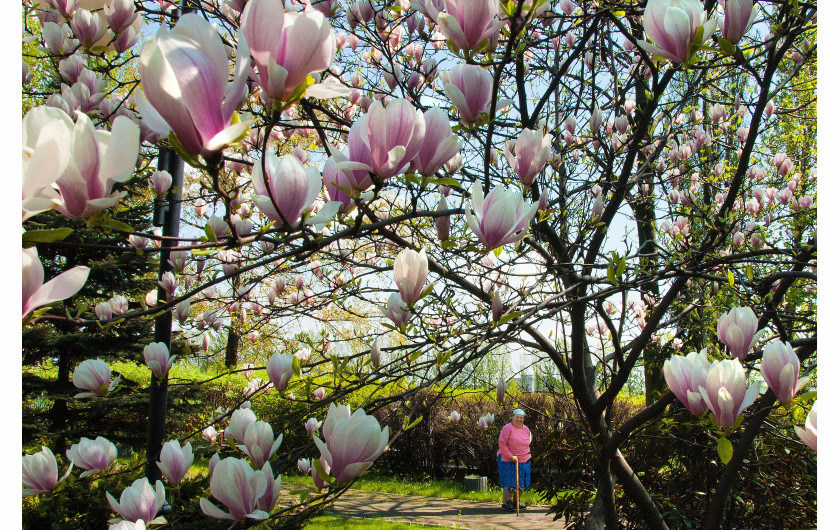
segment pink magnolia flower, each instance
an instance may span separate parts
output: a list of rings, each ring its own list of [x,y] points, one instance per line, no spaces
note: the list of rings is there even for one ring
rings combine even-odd
[[[454,410],[450,412],[449,419],[452,423],[457,423],[460,421],[461,417],[460,413]]]
[[[172,184],[172,175],[167,171],[163,170],[161,171],[156,171],[151,175],[150,180],[152,187],[158,195],[163,196],[168,192]]]
[[[323,460],[330,466],[331,472],[338,482],[348,482],[355,478],[370,467],[386,448],[389,437],[389,427],[382,429],[374,416],[368,416],[361,407],[351,415],[349,405],[336,406],[331,403],[323,428],[324,441],[315,436],[314,440]]]
[[[441,241],[449,240],[450,234],[451,215],[438,215],[434,220],[438,239]],[[445,195],[441,195],[441,198],[436,209],[436,212],[444,212],[448,210],[448,207]]]
[[[245,460],[230,457],[222,460],[216,464],[210,482],[211,495],[227,508],[228,512],[222,510],[205,498],[200,498],[200,506],[203,513],[213,518],[237,521],[247,518],[258,520],[263,520],[269,517],[268,513],[256,508],[257,502],[265,493],[267,488],[267,481],[264,473],[253,469]]]
[[[336,164],[340,161],[346,161],[347,157],[343,153],[337,152],[335,156],[328,158],[324,165],[322,175],[327,198],[331,201],[338,201],[341,205],[338,212],[346,213],[352,210],[355,206],[354,199],[358,191],[364,191],[359,189],[360,185],[355,178],[352,171],[344,171],[337,169]],[[361,179],[367,179],[364,190],[372,184],[366,170],[363,170],[358,173],[364,173]]]
[[[41,451],[31,455],[27,454],[23,456],[22,471],[22,480],[24,488],[22,492],[23,497],[37,495],[50,492],[55,487],[57,483],[66,479],[72,469],[73,465],[71,464],[64,476],[60,480],[58,477],[58,471],[57,462],[53,453],[48,447],[43,446]]]
[[[60,274],[45,284],[43,267],[38,257],[36,247],[22,249],[22,317],[26,317],[30,313],[37,308],[72,296],[81,289],[87,279],[90,269],[84,266],[77,266]]]
[[[327,82],[307,89],[306,80],[309,75],[329,68],[333,61],[336,49],[336,40],[333,29],[324,15],[318,11],[286,12],[283,3],[272,0],[252,0],[246,5],[241,17],[241,28],[255,63],[264,101],[285,101],[306,95],[312,97],[331,97],[339,93],[321,94],[321,89],[337,88]]]
[[[412,313],[403,309],[404,304],[399,293],[392,293],[389,297],[386,303],[386,307],[382,310],[383,314],[391,320],[395,326],[400,326],[409,322],[412,316]]]
[[[411,305],[418,301],[423,290],[428,274],[428,261],[424,247],[419,253],[411,249],[404,249],[397,257],[394,262],[394,278],[398,287],[402,301],[407,305]]]
[[[489,249],[494,249],[502,245],[516,242],[520,240],[526,235],[528,225],[535,215],[537,210],[538,204],[528,205],[524,200],[521,193],[515,190],[509,190],[501,185],[495,186],[485,198],[480,182],[476,181],[472,186],[471,207],[466,209],[466,219],[471,230],[476,234],[483,245]]]
[[[494,40],[498,35],[500,25],[496,18],[498,14],[498,3],[494,0],[445,0],[446,13],[438,11],[431,2],[427,0],[425,6],[430,16],[440,27],[441,32],[459,49],[466,51],[479,48],[482,42]]]
[[[551,155],[551,137],[542,130],[533,130],[525,129],[519,135],[512,149],[511,148],[512,141],[504,143],[504,154],[510,166],[519,178],[521,183],[529,186],[533,184],[537,175],[543,170]]]
[[[717,18],[708,19],[707,15],[703,10],[703,6],[699,0],[650,0],[647,4],[644,14],[643,23],[646,35],[652,40],[654,44],[643,41],[637,41],[637,45],[650,54],[680,63],[687,61],[690,57],[690,46],[697,31],[701,32],[701,43],[710,38],[717,25]]]
[[[297,467],[298,471],[303,474],[308,474],[312,468],[310,460],[302,458],[298,460]]]
[[[413,163],[418,173],[424,176],[433,176],[454,156],[460,151],[463,143],[458,136],[452,133],[447,113],[439,108],[432,108],[424,113],[425,127],[425,132],[422,145]]]
[[[213,443],[219,434],[214,426],[211,425],[202,430],[202,434],[208,442]]]
[[[318,401],[323,400],[326,394],[326,390],[322,387],[319,387],[313,391],[313,398]]]
[[[699,391],[708,407],[722,428],[727,428],[732,426],[741,412],[751,405],[757,397],[759,392],[759,383],[757,382],[747,388],[745,372],[738,358],[720,361],[714,361],[709,369],[705,383],[699,387]]]
[[[500,294],[498,290],[493,292],[493,297],[491,301],[491,313],[493,322],[497,322],[501,319],[503,311],[503,307]]]
[[[243,444],[236,446],[250,457],[252,462],[256,468],[261,468],[278,450],[283,438],[282,433],[275,440],[273,430],[270,424],[264,421],[256,421],[248,426],[245,433]]]
[[[459,64],[447,72],[442,73],[443,87],[446,95],[459,111],[461,122],[466,125],[477,123],[485,117],[481,115],[489,113],[492,96],[493,77],[490,72],[477,65]]]
[[[675,355],[665,361],[663,368],[665,380],[669,388],[693,415],[701,415],[707,408],[699,390],[700,386],[705,385],[711,365],[707,359],[705,348],[699,352],[691,352],[684,356]]]
[[[83,437],[78,444],[73,444],[70,449],[66,451],[66,456],[75,466],[85,470],[80,476],[80,479],[100,471],[109,469],[115,460],[117,455],[117,451],[116,446],[104,437],[99,436],[94,440]]]
[[[143,351],[145,362],[156,378],[160,378],[166,375],[171,367],[176,356],[170,356],[169,350],[164,342],[154,342],[144,347]]]
[[[114,120],[111,132],[95,129],[91,120],[84,113],[76,112],[77,120],[73,130],[73,139],[70,158],[66,167],[56,182],[60,197],[55,209],[71,219],[80,219],[87,218],[102,210],[116,205],[125,193],[110,194],[114,183],[126,181],[132,176],[139,151],[140,128],[133,122],[124,116],[119,116]]]
[[[382,181],[406,171],[408,165],[418,154],[423,144],[426,125],[423,115],[417,112],[413,105],[405,99],[393,99],[386,108],[380,101],[373,102],[367,113],[354,123],[349,132],[350,160],[356,164],[349,168],[341,167],[341,169],[359,169],[361,164],[366,164],[371,172],[377,175]],[[369,156],[369,163],[365,159]]]
[[[135,102],[146,124],[155,132],[163,136],[172,131],[185,152],[194,155],[207,155],[223,148],[245,134],[250,126],[251,121],[239,122],[233,116],[244,95],[249,65],[247,40],[240,36],[236,51],[237,58],[233,81],[228,84],[229,64],[227,53],[220,37],[209,23],[198,15],[191,13],[182,16],[171,32],[162,24],[155,36],[146,40],[141,52],[139,69],[143,93],[135,93]]]
[[[296,225],[300,219],[303,212],[312,205],[321,189],[321,176],[316,167],[305,168],[298,158],[288,155],[279,158],[269,151],[265,163],[267,179],[262,170],[262,161],[258,160],[253,167],[250,179],[255,192],[252,199],[262,213],[271,220],[279,224]]]
[[[294,356],[291,354],[283,354],[279,352],[275,352],[270,358],[267,364],[266,368],[269,378],[276,389],[280,392],[284,391],[293,375],[293,368]]]
[[[501,404],[504,400],[506,388],[506,384],[504,378],[505,377],[500,377],[499,381],[496,388],[496,395],[497,401]]]
[[[381,364],[381,351],[377,337],[372,345],[370,351],[370,356],[372,365],[377,369]]]
[[[270,464],[267,461],[257,473],[263,473],[266,480],[266,490],[264,494],[257,499],[257,509],[264,512],[269,513],[273,508],[279,498],[281,482],[281,474],[275,478]]]
[[[799,378],[800,362],[789,342],[775,341],[765,346],[761,367],[761,372],[764,379],[772,390],[780,403],[787,403],[798,393],[808,380],[808,377]]]
[[[52,185],[64,172],[70,159],[73,142],[74,123],[65,112],[54,107],[39,106],[30,110],[23,119],[22,161],[23,165],[22,177],[22,220],[26,220],[33,215],[54,207],[59,201],[59,197]]]
[[[723,38],[733,45],[736,45],[747,32],[755,19],[757,12],[754,8],[754,0],[727,0],[724,9],[724,17],[718,21],[722,34]]]
[[[732,355],[742,361],[760,338],[757,334],[758,321],[752,309],[745,307],[734,307],[727,313],[721,316],[718,322],[717,331],[718,338],[728,347]]]
[[[111,494],[106,492],[106,496],[112,509],[125,520],[130,522],[141,520],[146,524],[156,523],[166,521],[161,518],[156,519],[156,515],[165,502],[165,490],[161,480],[156,481],[154,490],[151,486],[147,478],[141,478],[134,481],[131,486],[124,489],[120,496],[119,504]]]
[[[304,425],[309,435],[313,434],[319,429],[323,422],[318,421],[316,418],[312,417],[307,420]]]
[[[817,450],[817,400],[815,400],[806,420],[805,430],[798,426],[794,427],[797,436],[810,448],[816,452]]]
[[[103,397],[115,389],[120,379],[120,377],[111,382],[111,371],[105,362],[100,359],[88,359],[81,362],[74,371],[72,378],[72,382],[77,388],[89,391],[81,393],[75,395],[74,398],[79,399],[96,396]]]
[[[182,482],[193,462],[194,456],[191,445],[188,441],[183,448],[177,440],[170,440],[163,445],[160,455],[160,461],[156,463],[162,473],[169,481],[172,485],[177,485]]]
[[[240,408],[233,412],[230,418],[230,422],[228,426],[224,431],[225,437],[229,437],[233,439],[236,444],[243,444],[248,426],[257,421],[255,413],[249,408]]]

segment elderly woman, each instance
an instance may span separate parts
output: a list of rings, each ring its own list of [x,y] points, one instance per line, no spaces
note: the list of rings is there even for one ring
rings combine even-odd
[[[519,495],[514,499],[517,484],[516,477],[516,463],[519,462],[519,489],[526,488],[530,485],[531,456],[530,451],[530,445],[532,438],[530,430],[524,425],[525,413],[522,409],[514,409],[512,422],[504,426],[499,437],[499,450],[497,454],[497,460],[500,482],[503,489],[503,498],[502,509],[509,511],[515,511]],[[519,508],[524,510],[525,506],[520,503]]]

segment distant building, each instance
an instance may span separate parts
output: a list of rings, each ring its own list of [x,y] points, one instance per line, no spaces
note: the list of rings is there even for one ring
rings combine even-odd
[[[518,378],[516,378],[517,384],[519,388],[523,392],[535,392],[535,379],[533,374],[523,374]]]

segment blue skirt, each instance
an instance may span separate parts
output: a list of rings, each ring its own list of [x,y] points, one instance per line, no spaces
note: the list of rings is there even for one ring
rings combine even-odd
[[[500,485],[504,488],[516,488],[516,464],[513,462],[508,462],[502,461],[501,453],[497,457],[497,462],[499,474]],[[530,460],[524,463],[519,462],[519,488],[527,488],[530,484],[531,464]]]

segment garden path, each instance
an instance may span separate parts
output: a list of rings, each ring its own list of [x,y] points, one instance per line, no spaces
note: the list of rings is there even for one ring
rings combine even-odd
[[[553,515],[548,514],[549,506],[533,506],[521,511],[519,516],[501,510],[499,503],[488,503],[464,500],[392,494],[357,490],[349,490],[333,503],[332,513],[346,517],[374,517],[418,524],[453,527],[468,530],[508,529],[517,530],[564,529],[565,525],[560,521],[552,521]]]

